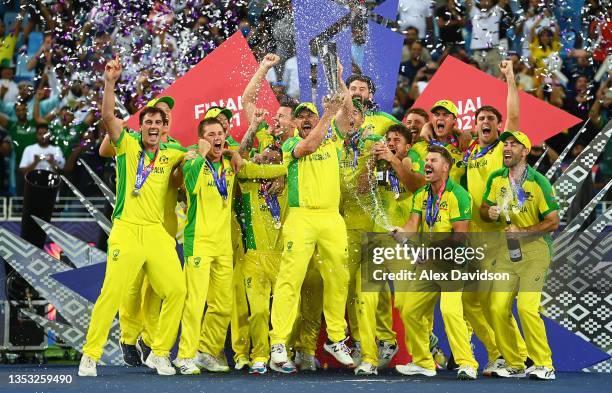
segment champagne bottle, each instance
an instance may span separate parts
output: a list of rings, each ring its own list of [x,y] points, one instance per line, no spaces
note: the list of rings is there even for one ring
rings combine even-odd
[[[511,238],[507,236],[507,245],[509,253],[510,260],[513,262],[520,262],[522,259],[522,253],[519,240]],[[506,224],[509,225],[511,224],[510,218],[506,215]]]
[[[378,185],[383,186],[387,185],[387,171],[389,168],[389,164],[386,160],[382,159],[378,159],[376,162],[376,168]]]

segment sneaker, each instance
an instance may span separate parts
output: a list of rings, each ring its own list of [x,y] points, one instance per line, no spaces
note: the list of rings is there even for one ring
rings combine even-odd
[[[185,375],[198,375],[201,373],[199,368],[196,365],[194,359],[190,358],[186,359],[178,358],[178,357],[173,361],[174,366],[179,369],[180,374]]]
[[[205,369],[210,372],[227,372],[231,369],[221,360],[214,356],[208,353],[198,352],[196,356],[195,363],[196,366],[202,369]]]
[[[155,353],[151,352],[147,358],[145,363],[148,367],[156,369],[158,375],[165,375],[167,376],[176,374],[176,370],[172,365],[168,357],[164,357],[158,356]]]
[[[503,378],[525,378],[526,376],[524,367],[523,369],[517,369],[510,367],[506,367],[496,371],[491,375]]]
[[[286,374],[292,374],[297,372],[296,364],[289,360],[281,364],[270,361],[269,365],[271,369],[277,372],[283,373]]]
[[[433,359],[436,366],[436,370],[445,370],[447,366],[448,361],[444,353],[441,348],[437,347],[432,354]]]
[[[533,371],[529,374],[529,378],[531,379],[538,380],[555,380],[556,378],[554,370],[547,367],[541,366],[536,366]]]
[[[377,368],[377,367],[367,362],[362,362],[354,371],[355,375],[378,375]]]
[[[338,342],[332,343],[325,342],[324,349],[333,356],[339,362],[344,365],[348,367],[354,367],[354,362],[351,356],[351,351],[346,344],[347,337],[343,340]]]
[[[288,357],[286,349],[284,344],[274,344],[271,346],[270,363],[271,364],[277,364],[281,365],[287,362],[288,361]]]
[[[421,375],[431,377],[436,376],[437,372],[435,371],[437,370],[427,369],[413,363],[409,363],[405,365],[396,365],[395,368],[398,373],[405,375]]]
[[[487,376],[491,376],[495,374],[498,370],[505,368],[506,366],[505,360],[504,360],[502,356],[494,361],[487,363],[487,364],[483,371],[483,375]]]
[[[379,363],[378,367],[383,368],[387,368],[387,367],[397,353],[399,349],[396,343],[392,343],[385,341],[379,341],[378,346],[378,351]]]
[[[139,337],[135,345],[136,349],[140,355],[140,357],[142,364],[146,364],[146,360],[150,354],[151,353],[151,349],[148,345],[147,346],[142,338],[143,337]]]
[[[135,345],[131,345],[121,342],[120,341],[120,346],[122,353],[124,362],[126,366],[133,367],[137,367],[142,366],[142,361],[141,361],[139,352],[137,350]]]
[[[351,351],[351,356],[353,360],[354,365],[358,365],[361,363],[362,357],[361,345],[359,341],[355,341],[353,347]]]
[[[535,370],[535,365],[532,359],[528,357],[527,357],[524,363],[525,365],[525,374],[528,375]]]
[[[234,369],[237,370],[241,370],[244,368],[249,366],[249,359],[241,355],[235,363]]]
[[[80,362],[78,371],[78,375],[82,377],[93,377],[97,376],[96,361],[87,355],[83,354]]]
[[[300,371],[317,371],[317,362],[315,356],[305,353],[301,351],[296,351],[295,359],[295,363],[299,370]]]
[[[258,362],[253,363],[253,364],[249,369],[249,374],[254,374],[258,375],[265,374],[267,371],[267,367],[265,362],[258,361]]]
[[[465,365],[461,365],[457,373],[457,379],[460,380],[476,380],[477,378],[477,370],[473,367]]]
[[[450,356],[447,361],[446,368],[449,371],[458,371],[459,369],[459,364],[456,363],[454,357],[454,356],[451,352]]]
[[[435,334],[431,333],[429,339],[429,349],[432,353],[437,346],[439,342],[439,340],[437,336]]]

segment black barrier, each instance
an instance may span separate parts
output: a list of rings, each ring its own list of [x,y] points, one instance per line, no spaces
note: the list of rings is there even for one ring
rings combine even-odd
[[[44,170],[35,170],[26,174],[25,179],[25,187],[24,191],[21,230],[20,236],[25,240],[34,245],[42,249],[44,245],[47,235],[30,216],[34,215],[46,221],[50,221],[50,219],[61,181],[59,174]]]

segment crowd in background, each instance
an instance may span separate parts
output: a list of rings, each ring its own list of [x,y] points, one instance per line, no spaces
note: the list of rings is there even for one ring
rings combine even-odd
[[[126,2],[118,0],[83,1],[75,0],[11,0],[0,5],[0,195],[19,195],[23,188],[23,177],[30,169],[43,168],[63,172],[88,196],[98,195],[97,187],[76,160],[83,159],[107,181],[112,182],[113,162],[99,157],[98,147],[105,132],[100,116],[102,84],[101,74],[105,63],[116,55],[121,57],[124,69],[118,99],[125,115],[135,112],[238,30],[245,36],[258,60],[271,51],[281,56],[281,64],[267,76],[276,95],[300,98],[291,0],[179,0]],[[400,120],[423,90],[446,56],[450,54],[499,78],[498,65],[503,58],[512,58],[519,88],[588,122],[587,129],[566,160],[571,161],[609,120],[612,100],[611,79],[606,71],[606,58],[612,53],[612,7],[609,2],[595,0],[399,0],[398,20],[387,22],[405,36],[393,114]],[[353,69],[358,70],[363,61],[363,45],[367,36],[368,11],[382,1],[371,0],[345,0],[351,10]],[[612,174],[612,150],[610,144],[597,163],[590,178],[594,192],[602,187]],[[540,170],[545,170],[578,131],[581,124],[547,141],[547,151]],[[532,148],[530,161],[533,165],[545,151],[545,145]]]

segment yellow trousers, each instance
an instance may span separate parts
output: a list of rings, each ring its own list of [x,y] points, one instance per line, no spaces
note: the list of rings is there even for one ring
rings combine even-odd
[[[271,294],[275,284],[280,262],[281,252],[265,252],[254,250],[248,250],[245,256],[244,269],[244,285],[250,310],[250,315],[248,318],[248,325],[252,344],[251,357],[252,362],[268,362],[270,352],[269,339],[270,307]]]
[[[100,294],[93,309],[83,353],[96,360],[100,358],[112,323],[128,288],[142,268],[150,282],[152,287],[162,300],[162,304],[156,331],[151,344],[153,352],[159,356],[167,356],[175,341],[185,300],[186,289],[180,262],[175,250],[175,241],[165,230],[161,224],[147,225],[137,225],[115,220],[108,241],[108,256],[104,281]]]
[[[526,349],[535,366],[544,366],[552,369],[552,354],[547,339],[545,326],[540,314],[541,289],[543,288],[547,271],[551,260],[550,251],[544,240],[538,240],[527,244],[521,243],[523,257],[521,261],[516,263],[510,261],[506,246],[500,250],[494,272],[503,273],[509,273],[510,281],[498,281],[493,284],[490,300],[493,326],[498,347],[507,364],[512,368],[523,369],[525,359],[519,348],[519,342],[515,333],[516,322],[512,313],[512,306],[517,296],[517,309],[525,339]]]
[[[247,293],[245,287],[244,267],[245,263],[245,256],[242,244],[242,240],[238,238],[238,244],[234,246],[234,253],[233,258],[234,262],[233,283],[233,303],[231,319],[231,332],[232,348],[234,352],[234,362],[241,358],[248,358],[250,349],[249,318],[249,305],[247,301]]]
[[[345,338],[346,323],[344,313],[347,296],[349,276],[347,265],[347,236],[344,222],[338,211],[297,208],[290,208],[283,230],[283,240],[284,246],[277,281],[275,285],[271,319],[273,328],[270,335],[271,344],[286,344],[298,313],[300,292],[311,259],[317,246],[321,259],[320,271],[324,286],[323,297],[323,312],[326,318],[328,338],[335,343]]]
[[[293,334],[295,350],[314,356],[316,352],[316,346],[320,332],[323,309],[323,281],[319,268],[322,266],[319,254],[316,252],[311,261],[301,288],[299,315],[295,322]]]
[[[233,300],[232,291],[233,263],[231,254],[228,256],[192,256],[186,258],[184,271],[187,285],[187,294],[181,324],[181,333],[178,357],[183,358],[193,358],[198,350],[218,357],[223,352],[227,330],[230,322]],[[205,305],[207,305],[206,315],[203,317]]]
[[[349,278],[349,284],[347,302],[347,313],[351,336],[354,341],[361,341],[361,337],[359,329],[358,307],[357,280],[361,259],[361,246],[363,230],[347,229],[348,258]]]
[[[132,283],[128,288],[119,310],[121,334],[121,342],[130,345],[134,345],[141,334],[146,345],[150,346],[153,340],[157,326],[158,321],[161,308],[161,299],[154,291],[145,273],[144,269],[141,269]]]
[[[463,313],[462,292],[439,292],[423,290],[419,292],[405,292],[396,294],[396,302],[401,303],[400,311],[406,334],[406,339],[413,358],[412,362],[427,369],[435,369],[435,364],[429,348],[429,339],[435,304],[440,298],[440,307],[449,344],[457,364],[478,368],[478,364],[473,356],[468,329]]]

